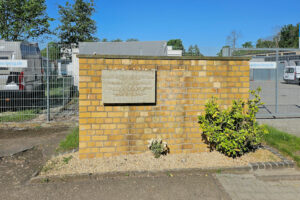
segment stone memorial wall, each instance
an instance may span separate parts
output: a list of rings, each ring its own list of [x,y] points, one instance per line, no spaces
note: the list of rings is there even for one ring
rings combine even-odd
[[[227,108],[235,98],[249,99],[249,58],[191,57],[145,57],[123,56],[101,56],[79,55],[80,69],[80,77],[79,90],[80,96],[79,107],[80,111],[79,116],[80,135],[79,154],[80,158],[106,157],[125,154],[141,153],[147,151],[148,140],[159,137],[168,143],[171,153],[187,153],[208,151],[207,145],[202,140],[201,131],[197,122],[199,116],[204,110],[204,106],[208,99],[214,96],[218,98],[222,108]]]

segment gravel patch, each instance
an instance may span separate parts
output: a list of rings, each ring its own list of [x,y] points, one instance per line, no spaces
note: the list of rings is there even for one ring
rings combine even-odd
[[[151,152],[147,152],[142,154],[126,155],[104,158],[97,158],[80,160],[78,157],[78,152],[60,155],[49,160],[44,167],[40,175],[44,176],[89,173],[121,172],[128,171],[154,171],[179,169],[194,168],[228,167],[242,166],[246,166],[250,163],[259,162],[281,161],[278,157],[266,149],[261,149],[247,154],[241,157],[233,159],[225,156],[217,151],[209,152],[186,154],[170,154],[166,156],[162,156],[156,160]]]

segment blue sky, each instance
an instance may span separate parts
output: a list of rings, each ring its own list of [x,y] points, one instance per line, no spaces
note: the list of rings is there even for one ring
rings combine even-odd
[[[255,42],[258,38],[267,38],[274,34],[279,27],[288,24],[295,24],[300,22],[300,0],[287,0],[283,1],[275,0],[95,0],[96,4],[96,12],[92,18],[96,20],[98,29],[96,36],[101,39],[106,38],[110,40],[118,38],[125,40],[129,38],[137,38],[141,41],[149,41],[166,40],[178,38],[182,39],[186,49],[192,44],[196,44],[200,47],[200,51],[207,55],[214,55],[222,46],[226,44],[226,38],[233,29],[241,33],[241,37],[238,41],[238,46],[247,41],[251,41]],[[58,4],[64,4],[65,0],[46,0],[48,7],[48,15],[54,18],[58,19]],[[53,27],[57,26],[58,21],[53,22]]]

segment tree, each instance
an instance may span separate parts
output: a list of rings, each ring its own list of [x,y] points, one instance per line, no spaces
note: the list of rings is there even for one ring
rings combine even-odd
[[[45,0],[0,0],[0,38],[9,41],[19,41],[37,38],[42,35],[47,34],[51,34],[51,31],[49,30],[50,24],[49,22],[55,20],[51,18],[46,14],[46,5]]]
[[[294,26],[291,24],[287,25],[286,25],[281,28],[280,33],[279,32],[280,38],[278,44],[280,48],[298,48],[299,42],[299,34],[298,36],[299,30],[299,24],[298,24]]]
[[[172,46],[173,48],[173,50],[181,50],[185,51],[183,44],[182,45],[182,40],[180,39],[171,39],[173,40],[169,40],[167,43],[168,46]]]
[[[200,53],[200,50],[197,44],[196,46],[195,44],[194,48],[194,52],[195,56],[202,56],[204,55]]]
[[[247,41],[249,42],[246,42],[243,44],[242,45],[243,48],[253,48],[252,42],[251,41]]]
[[[227,36],[227,42],[229,45],[230,46],[233,48],[236,48],[237,44],[237,40],[241,37],[241,34],[234,30],[229,34],[231,35]]]
[[[191,56],[203,56],[203,54],[201,54],[198,46],[196,45],[192,46],[194,45],[190,45],[186,54],[184,55]]]
[[[48,48],[49,60],[54,61],[60,58],[61,52],[61,48],[57,43],[53,42],[49,42],[48,44]],[[47,58],[48,54],[47,56],[47,47],[41,50],[41,55],[46,58]]]
[[[104,39],[103,37],[102,42],[108,42],[108,41],[105,37]]]
[[[275,48],[276,46],[276,42],[274,41],[259,39],[258,39],[256,43],[256,48]]]
[[[93,0],[75,0],[74,4],[70,4],[68,1],[64,6],[59,5],[59,12],[61,25],[56,29],[59,30],[59,36],[62,43],[72,44],[73,43],[78,44],[79,42],[90,41],[96,41],[98,40],[94,35],[97,29],[95,21],[91,17],[95,11],[94,4]]]
[[[125,41],[127,42],[131,42],[140,41],[138,39],[134,38],[130,38]]]
[[[194,49],[193,45],[190,45],[186,54],[190,56],[192,56],[194,53]]]
[[[123,40],[119,38],[118,38],[114,40],[111,40],[111,42],[123,42]]]

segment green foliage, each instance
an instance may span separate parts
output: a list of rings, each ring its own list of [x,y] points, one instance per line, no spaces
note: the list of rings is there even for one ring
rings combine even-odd
[[[243,48],[253,48],[252,42],[251,41],[247,41],[249,42],[246,42],[243,44],[242,45]]]
[[[266,40],[258,39],[256,43],[256,48],[276,48],[276,43],[273,39],[272,41],[270,40]]]
[[[79,127],[75,127],[77,128],[74,128],[70,134],[66,136],[66,139],[60,142],[59,147],[57,150],[60,151],[66,151],[78,148],[79,146]]]
[[[167,43],[168,46],[172,46],[173,48],[173,50],[181,50],[185,51],[183,44],[182,45],[182,40],[180,39],[171,39],[173,40],[169,40]]]
[[[73,43],[77,44],[80,42],[96,41],[98,40],[94,35],[97,29],[95,21],[91,17],[95,11],[94,4],[94,0],[75,0],[75,3],[73,5],[68,2],[66,2],[65,6],[59,6],[59,12],[61,25],[56,29],[59,30],[59,36],[62,43],[73,44]]]
[[[61,48],[57,43],[53,42],[49,42],[48,44],[49,58],[50,61],[54,61],[60,58],[61,56]],[[41,54],[43,57],[47,58],[47,48],[45,48],[41,50]]]
[[[163,143],[161,139],[151,139],[149,142],[148,148],[152,151],[155,157],[155,158],[159,158],[162,155],[167,155],[165,154],[169,153],[169,149],[166,143],[164,141]]]
[[[258,39],[256,43],[256,48],[298,48],[299,42],[299,24],[295,25],[290,24],[282,27],[279,33],[274,36],[273,36],[271,40],[268,40]]]
[[[111,42],[123,42],[123,40],[119,38],[118,38],[114,40],[111,40]]]
[[[140,41],[138,39],[134,38],[130,38],[125,41],[127,42],[131,42]]]
[[[246,56],[258,54],[271,53],[275,51],[258,50],[236,50],[238,51],[233,51],[232,54],[232,56]]]
[[[261,91],[259,87],[256,91],[250,91],[254,98],[246,102],[241,100],[234,100],[231,107],[229,109],[221,110],[220,109],[218,104],[216,98],[212,98],[205,106],[205,114],[199,117],[200,126],[203,132],[203,136],[207,143],[210,145],[211,149],[215,149],[221,152],[230,157],[235,157],[240,156],[256,148],[261,142],[263,136],[267,133],[266,129],[262,126],[258,125],[256,121],[256,114],[259,110],[258,106],[263,105],[260,102],[260,96],[257,94]]]
[[[280,32],[280,36],[279,45],[280,48],[298,48],[299,42],[299,24],[298,24],[294,26],[291,24],[283,26]]]
[[[200,50],[198,46],[196,45],[192,46],[194,45],[190,45],[190,46],[188,50],[184,55],[187,56],[202,56],[204,55],[200,53]]]
[[[30,110],[25,110],[14,112],[1,113],[0,118],[0,122],[22,122],[31,120],[37,117],[40,112],[40,110],[38,109],[34,109]]]
[[[270,126],[265,125],[265,126],[268,131],[270,133],[264,136],[264,141],[269,145],[277,149],[284,154],[291,157],[292,159],[296,161],[298,167],[300,167],[300,153],[299,155],[300,149],[300,138],[282,131],[280,131]]]
[[[49,22],[55,20],[51,18],[46,14],[46,5],[45,0],[0,0],[0,38],[9,41],[19,41],[31,39],[36,38],[42,35],[47,34],[51,34],[51,31],[49,30],[50,24]]]
[[[68,162],[74,157],[72,155],[68,157],[63,157],[63,162],[66,164],[70,163]]]

